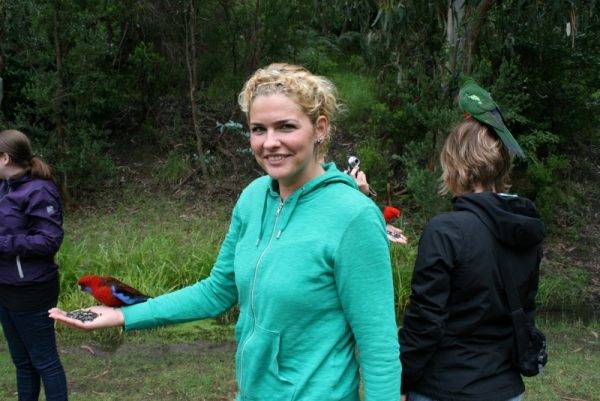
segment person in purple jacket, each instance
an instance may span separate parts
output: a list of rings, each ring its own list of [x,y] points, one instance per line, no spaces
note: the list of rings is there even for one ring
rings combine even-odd
[[[59,291],[58,268],[54,260],[63,238],[61,201],[57,188],[53,182],[49,166],[32,154],[31,144],[27,136],[16,130],[0,131],[0,321],[16,371],[16,377],[19,401],[33,401],[38,399],[42,382],[47,401],[60,401],[68,399],[66,376],[57,351],[53,320],[48,317],[47,309],[56,305]]]

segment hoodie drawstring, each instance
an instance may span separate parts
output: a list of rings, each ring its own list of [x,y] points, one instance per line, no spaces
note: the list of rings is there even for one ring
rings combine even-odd
[[[290,221],[298,203],[299,199],[302,195],[303,190],[304,192],[304,187],[302,187],[291,197],[286,201],[280,200],[278,208],[278,214],[285,202],[289,205],[290,211],[283,219],[279,229],[276,234],[275,239],[279,239]],[[263,236],[266,224],[267,210],[267,206],[269,195],[269,191],[266,191],[264,200],[263,205],[261,217],[261,224],[260,228],[259,235],[256,242],[256,246],[258,246]]]
[[[296,208],[296,206],[304,190],[304,187],[303,187],[299,189],[299,191],[290,199],[289,200],[289,208],[291,209],[287,215],[283,220],[280,227],[279,231],[277,232],[276,239],[279,239],[287,226]]]
[[[265,193],[261,217],[261,222],[259,234],[256,243],[257,248],[262,238],[264,231],[265,222],[266,218],[266,213],[269,194],[269,190],[268,189]]]
[[[279,209],[279,213],[285,202],[287,211],[289,205],[290,211],[280,216],[281,220],[278,231],[274,235],[275,239],[279,239],[282,235],[290,221],[293,215],[301,197],[305,196],[324,186],[334,184],[342,184],[357,189],[357,183],[349,176],[339,171],[336,167],[334,163],[327,163],[323,165],[325,173],[321,176],[315,178],[293,192],[283,203],[280,198]],[[278,195],[274,184],[275,180],[271,179],[270,184],[266,190],[262,210],[260,231],[255,245],[258,246],[263,237],[267,218],[268,201],[270,196],[274,197]],[[277,225],[272,228],[277,230]]]

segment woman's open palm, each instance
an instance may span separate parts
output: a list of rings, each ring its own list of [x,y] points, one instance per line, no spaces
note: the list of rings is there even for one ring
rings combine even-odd
[[[82,310],[92,312],[99,315],[90,321],[83,321],[70,317],[68,317],[66,312],[58,308],[53,308],[48,311],[49,317],[69,327],[87,331],[101,328],[116,327],[124,325],[124,317],[122,312],[119,308],[115,308],[104,306],[95,306]]]

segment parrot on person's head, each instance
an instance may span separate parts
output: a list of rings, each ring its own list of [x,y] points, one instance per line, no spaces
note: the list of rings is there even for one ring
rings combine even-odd
[[[524,159],[525,155],[522,149],[504,123],[499,107],[492,98],[489,92],[482,88],[470,77],[466,77],[463,81],[459,93],[459,107],[465,114],[491,127],[498,136],[507,149],[510,154]]]
[[[98,301],[104,305],[112,307],[120,307],[144,302],[150,298],[150,297],[112,277],[108,276],[89,275],[85,275],[80,277],[77,283],[80,287],[82,291],[87,292],[91,295]]]

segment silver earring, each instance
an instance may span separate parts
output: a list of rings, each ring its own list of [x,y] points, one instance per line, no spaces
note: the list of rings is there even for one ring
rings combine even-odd
[[[316,144],[320,144],[319,145],[323,142],[323,138],[317,138],[316,143]]]

